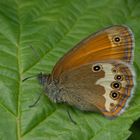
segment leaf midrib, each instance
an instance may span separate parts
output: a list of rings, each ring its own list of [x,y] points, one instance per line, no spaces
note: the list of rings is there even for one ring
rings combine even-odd
[[[17,139],[20,140],[21,140],[21,111],[20,113],[21,109],[21,105],[20,100],[21,102],[20,98],[21,100],[21,87],[22,77],[21,79],[22,75],[22,68],[21,61],[21,57],[20,53],[21,55],[20,48],[21,34],[21,28],[22,30],[20,19],[20,12],[19,3],[17,3],[17,10],[16,8],[17,12],[17,17],[19,22],[17,23],[19,23],[18,27],[19,25],[18,29],[19,29],[17,41],[17,47],[16,45],[17,49],[17,61],[19,76],[19,85],[18,90],[19,90],[18,94],[19,92],[17,99],[17,114],[16,118],[17,132]]]

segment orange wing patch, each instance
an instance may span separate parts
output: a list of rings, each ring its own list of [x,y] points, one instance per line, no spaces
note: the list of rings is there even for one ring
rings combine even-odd
[[[134,45],[133,36],[131,31],[128,27],[124,26],[112,26],[90,36],[77,45],[62,58],[61,58],[55,66],[53,70],[52,75],[54,78],[58,78],[61,73],[68,70],[82,65],[96,61],[115,60],[121,60],[125,62],[129,63],[132,61],[133,43]]]

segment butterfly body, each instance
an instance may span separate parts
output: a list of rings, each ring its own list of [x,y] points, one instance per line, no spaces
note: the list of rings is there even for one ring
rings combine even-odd
[[[99,112],[103,114],[108,117],[115,117],[122,113],[125,109],[129,101],[132,96],[132,92],[134,87],[134,71],[131,66],[133,53],[133,38],[132,33],[128,27],[122,26],[113,26],[88,37],[70,51],[61,59],[58,62],[55,66],[51,74],[52,75],[43,75],[39,76],[40,81],[43,81],[44,88],[47,95],[53,102],[60,103],[66,103],[70,105],[75,106],[81,110],[86,111],[92,111]]]

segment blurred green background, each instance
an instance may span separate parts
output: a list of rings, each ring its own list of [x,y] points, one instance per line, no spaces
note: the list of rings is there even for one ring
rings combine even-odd
[[[138,120],[134,122],[130,129],[131,132],[132,130],[132,135],[127,139],[130,140],[139,140],[140,138],[140,119],[138,119]]]

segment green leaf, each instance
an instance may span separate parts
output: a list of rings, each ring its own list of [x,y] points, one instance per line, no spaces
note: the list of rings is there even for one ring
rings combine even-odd
[[[32,108],[28,106],[34,103],[43,91],[36,78],[30,79],[24,82],[21,80],[29,76],[35,75],[41,72],[48,73],[50,72],[57,61],[61,57],[76,44],[89,35],[105,27],[116,24],[124,24],[132,28],[134,33],[136,42],[135,53],[135,59],[134,64],[137,74],[136,79],[137,85],[140,85],[140,40],[139,36],[140,26],[139,27],[140,19],[140,0],[119,0],[115,1],[109,0],[42,0],[1,0],[0,5],[0,82],[0,140],[57,140],[102,140],[104,139],[109,140],[124,140],[128,138],[131,133],[129,129],[134,121],[140,117],[140,98],[139,94],[140,88],[139,86],[136,87],[135,93],[129,108],[128,108],[124,114],[113,120],[109,120],[101,115],[96,113],[86,113],[70,107],[66,105],[57,104],[53,103],[43,94],[37,105]],[[67,110],[69,110],[72,117],[77,123],[77,125],[75,125],[68,119]]]

